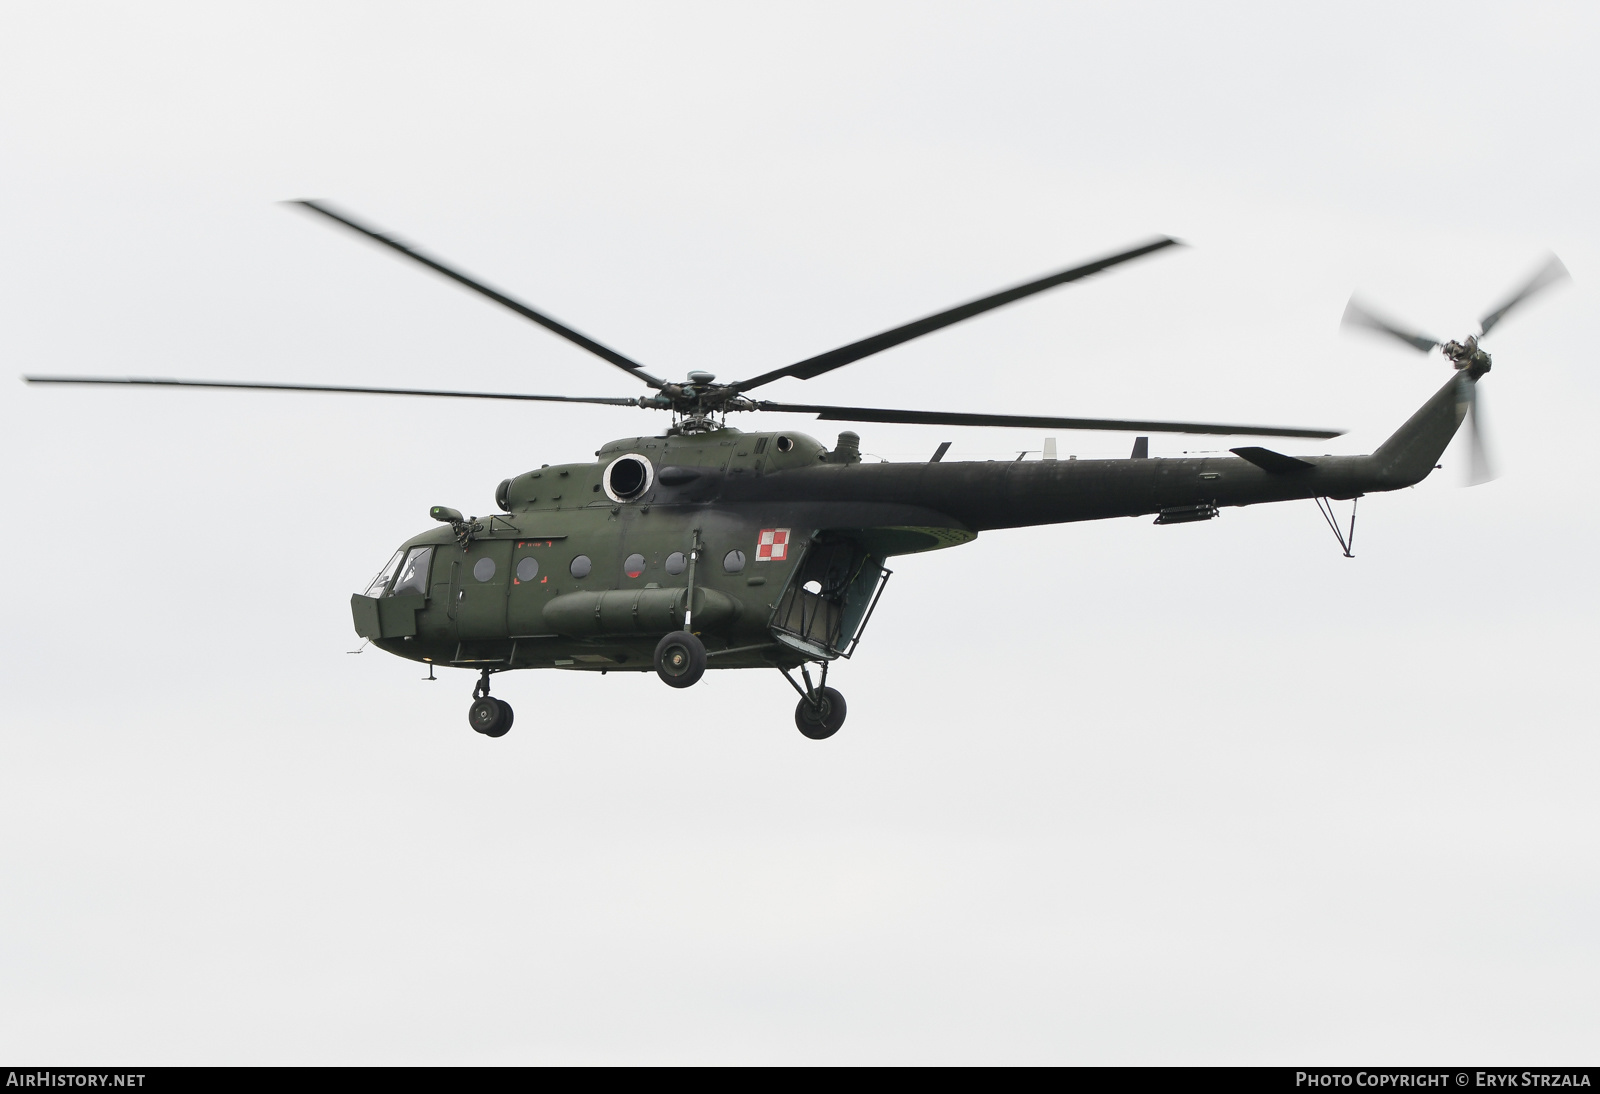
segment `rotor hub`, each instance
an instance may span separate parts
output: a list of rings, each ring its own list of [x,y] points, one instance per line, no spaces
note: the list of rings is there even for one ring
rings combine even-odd
[[[1492,368],[1492,357],[1478,346],[1477,338],[1469,336],[1464,343],[1453,341],[1447,342],[1441,347],[1444,354],[1452,363],[1457,370],[1465,370],[1473,380],[1479,379]]]
[[[680,434],[707,432],[724,428],[726,415],[731,412],[755,410],[758,405],[741,394],[737,385],[715,383],[715,374],[699,370],[688,373],[685,383],[667,383],[662,385],[655,396],[641,398],[638,405],[671,410],[674,420],[669,433]]]

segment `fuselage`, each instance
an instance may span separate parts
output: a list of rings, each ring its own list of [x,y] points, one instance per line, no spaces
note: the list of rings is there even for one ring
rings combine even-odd
[[[366,593],[352,598],[358,631],[383,649],[415,660],[471,668],[650,669],[654,644],[667,632],[687,627],[702,636],[714,667],[786,666],[848,654],[881,587],[889,557],[965,544],[985,530],[1157,514],[1161,520],[1204,519],[1219,508],[1316,497],[1344,498],[1410,485],[1426,475],[1458,425],[1471,395],[1471,379],[1458,374],[1373,455],[1288,457],[1258,448],[1238,449],[1245,457],[913,463],[862,462],[849,433],[832,450],[803,433],[744,433],[734,429],[613,440],[589,462],[540,467],[500,484],[498,514],[429,529],[408,541]]]

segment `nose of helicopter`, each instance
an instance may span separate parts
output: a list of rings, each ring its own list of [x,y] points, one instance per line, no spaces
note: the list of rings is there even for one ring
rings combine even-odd
[[[377,573],[363,592],[352,595],[351,605],[357,635],[377,642],[384,639],[406,639],[417,634],[416,614],[427,605],[430,574],[435,553],[435,544],[417,544],[414,539],[394,553],[387,564]]]

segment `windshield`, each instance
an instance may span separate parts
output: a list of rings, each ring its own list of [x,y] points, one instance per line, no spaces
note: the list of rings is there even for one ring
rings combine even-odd
[[[390,595],[414,594],[426,596],[428,591],[428,574],[432,551],[432,547],[419,547],[411,550],[407,556],[403,567]]]
[[[397,552],[374,578],[367,588],[364,595],[371,597],[380,597],[392,578],[400,564],[405,552],[402,550]]]

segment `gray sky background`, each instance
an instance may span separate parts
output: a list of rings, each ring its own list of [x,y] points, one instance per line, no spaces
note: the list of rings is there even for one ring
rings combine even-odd
[[[0,19],[0,352],[10,369],[634,395],[624,378],[574,347],[275,201],[323,196],[465,267],[666,374],[750,375],[1160,232],[1194,244],[901,347],[826,377],[768,389],[786,400],[1329,425],[1350,435],[1293,451],[1369,451],[1448,377],[1442,361],[1336,332],[1352,289],[1434,334],[1457,337],[1551,249],[1575,278],[1495,331],[1485,405],[1503,478],[1465,491],[1455,450],[1422,486],[1362,503],[1355,561],[1343,559],[1310,502],[1232,511],[1210,524],[1156,528],[1142,520],[993,533],[962,549],[902,559],[858,655],[835,675],[851,718],[828,743],[795,733],[792,694],[776,673],[720,673],[681,693],[649,677],[519,673],[496,684],[519,716],[503,741],[467,730],[468,674],[423,684],[414,665],[355,647],[347,599],[439,503],[483,513],[501,478],[657,426],[646,412],[304,396],[0,387],[8,594],[0,755],[0,1058],[46,1063],[903,1062],[1593,1062],[1600,1043],[1600,809],[1596,802],[1593,432],[1597,269],[1597,18],[1588,5],[278,5],[9,5]],[[1040,435],[862,425],[863,449],[887,458],[1008,458]],[[1127,436],[1060,435],[1061,454],[1125,455]],[[1155,437],[1153,455],[1226,446],[1215,439]],[[820,423],[766,416],[742,425],[834,435]]]

